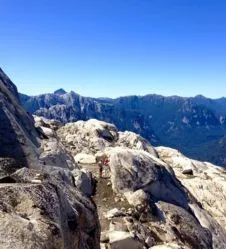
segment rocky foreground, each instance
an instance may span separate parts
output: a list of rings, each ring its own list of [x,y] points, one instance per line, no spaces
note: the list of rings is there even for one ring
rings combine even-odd
[[[119,132],[114,125],[93,119],[86,121],[80,121],[64,125],[55,121],[27,114],[21,106],[16,88],[7,76],[1,70],[0,75],[0,196],[0,248],[31,249],[110,249],[222,249],[226,249],[226,171],[221,168],[209,163],[192,160],[184,156],[178,151],[164,147],[155,148],[143,138],[132,132]],[[109,165],[104,168],[103,177],[99,178],[96,154],[105,153],[109,159]]]

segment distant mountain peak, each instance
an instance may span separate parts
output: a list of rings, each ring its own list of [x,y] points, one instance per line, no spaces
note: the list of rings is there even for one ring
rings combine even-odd
[[[53,93],[59,95],[63,95],[67,93],[64,89],[61,88],[57,90]]]
[[[204,96],[205,95],[199,94],[195,96],[195,98],[206,99],[208,98]]]

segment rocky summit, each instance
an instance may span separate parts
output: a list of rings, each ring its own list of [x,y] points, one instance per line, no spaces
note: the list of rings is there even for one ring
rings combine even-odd
[[[0,245],[1,249],[131,249],[226,249],[226,172],[224,168],[205,162],[190,159],[177,150],[166,147],[155,147],[145,138],[131,131],[119,131],[114,124],[96,119],[82,120],[65,124],[57,120],[28,114],[21,105],[16,87],[4,73],[0,70],[0,146]],[[68,98],[67,94],[61,88],[56,94],[63,97]]]

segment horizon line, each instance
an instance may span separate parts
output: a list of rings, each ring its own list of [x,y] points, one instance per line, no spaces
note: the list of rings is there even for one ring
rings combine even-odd
[[[62,95],[71,94],[75,94],[79,96],[87,98],[100,99],[109,99],[114,100],[122,98],[133,97],[139,97],[156,96],[166,98],[183,98],[185,99],[198,98],[198,97],[207,99],[211,100],[215,100],[226,99],[226,96],[216,97],[217,98],[209,97],[208,97],[202,94],[197,94],[193,96],[185,96],[174,94],[176,95],[167,95],[155,93],[139,94],[132,94],[124,95],[113,97],[104,97],[102,96],[98,97],[88,96],[82,95],[74,91],[75,90],[66,91],[62,88],[61,88],[52,92],[42,93],[33,95],[33,94],[31,95],[18,91],[20,95],[25,95],[29,97],[36,97],[46,95]],[[59,90],[61,90],[65,91],[65,94],[60,94],[54,93]]]

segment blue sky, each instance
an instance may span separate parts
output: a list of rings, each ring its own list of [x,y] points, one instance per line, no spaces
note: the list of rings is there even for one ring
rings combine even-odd
[[[20,92],[34,95],[47,92],[51,92],[61,87],[68,91],[72,90],[86,96],[103,96],[114,97],[135,94],[141,95],[151,93],[171,95],[193,96],[197,94],[202,94],[214,98],[226,95],[226,0],[220,0],[76,0],[72,1],[46,0],[33,1],[27,0],[1,0],[0,27],[0,64],[2,68],[16,84]]]

